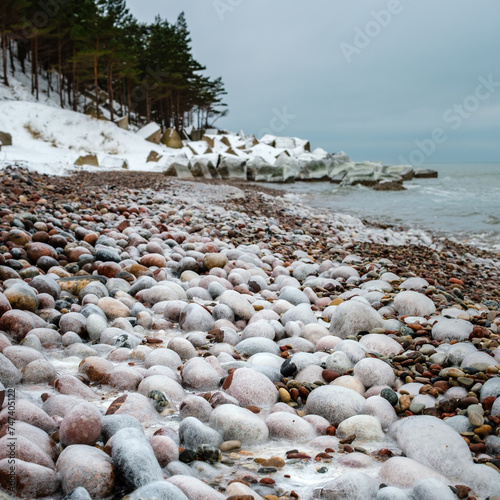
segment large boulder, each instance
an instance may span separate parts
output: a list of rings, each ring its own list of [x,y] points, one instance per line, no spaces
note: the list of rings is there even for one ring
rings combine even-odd
[[[78,157],[75,161],[74,164],[76,166],[93,166],[98,167],[99,165],[98,159],[96,155],[92,154],[89,154]]]
[[[332,423],[339,423],[348,418],[360,413],[366,399],[354,390],[339,386],[326,385],[315,389],[309,394],[305,408],[306,414],[313,414],[322,416]]]
[[[152,448],[144,433],[134,428],[123,428],[114,434],[112,438],[111,455],[113,463],[127,488],[134,490],[149,483],[163,480],[163,473]]]
[[[12,144],[12,135],[9,133],[4,132],[0,131],[0,145],[3,146],[11,146]]]
[[[243,443],[251,444],[266,441],[268,437],[268,428],[263,420],[257,415],[246,409],[230,404],[222,404],[213,410],[209,419],[211,427],[215,428],[222,436],[225,441],[237,440]]]
[[[435,313],[436,308],[432,300],[425,295],[414,291],[409,290],[398,293],[394,300],[394,306],[401,316],[429,316]]]
[[[15,463],[15,473],[16,471],[14,490],[17,498],[46,498],[44,497],[54,498],[60,488],[60,481],[56,472],[52,469],[16,458]],[[12,476],[10,474],[12,465],[11,459],[5,458],[0,461],[0,487],[4,490],[14,492],[9,488],[12,486],[10,482]],[[12,498],[5,495],[0,492],[0,498]]]
[[[159,125],[153,122],[151,122],[139,130],[136,135],[138,135],[147,141],[157,144],[160,144],[161,136],[161,129]]]
[[[169,148],[177,149],[181,149],[183,146],[183,144],[180,136],[176,129],[172,128],[168,128],[161,137],[160,142]]]
[[[356,335],[361,331],[370,331],[375,328],[379,328],[383,326],[383,320],[376,310],[367,304],[363,302],[355,300],[349,300],[338,305],[331,318],[330,331],[335,335],[343,339],[351,335]]]
[[[60,455],[57,462],[57,470],[61,478],[63,493],[67,494],[78,487],[84,487],[92,498],[105,498],[111,495],[114,487],[115,477],[115,471],[111,460],[109,456],[101,450],[95,447],[84,445],[71,445],[64,449]]]
[[[234,179],[247,180],[247,175],[246,160],[243,159],[236,156],[227,156],[223,155],[221,159],[217,168],[218,173],[222,179]]]
[[[267,376],[255,370],[246,368],[239,368],[227,377],[223,385],[223,389],[231,396],[237,399],[241,405],[245,406],[250,405],[255,405],[265,407],[270,407],[278,401],[278,392],[275,386]]]

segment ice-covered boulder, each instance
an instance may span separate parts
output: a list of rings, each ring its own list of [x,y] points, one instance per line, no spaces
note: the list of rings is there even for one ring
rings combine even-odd
[[[265,441],[268,437],[268,429],[264,421],[257,415],[246,409],[230,404],[223,404],[214,409],[209,418],[210,425],[220,433],[225,441],[236,440],[245,443],[256,443]]]
[[[352,435],[356,435],[356,441],[360,442],[377,441],[381,441],[384,436],[380,422],[377,418],[369,415],[355,415],[344,420],[339,424],[336,435],[340,438],[346,438]]]
[[[425,295],[421,293],[409,290],[407,291],[401,292],[394,298],[394,306],[401,316],[431,316],[436,310],[435,306],[432,300]]]
[[[392,386],[394,382],[395,378],[394,372],[391,366],[382,360],[374,358],[363,358],[354,367],[354,376],[358,378],[363,384],[367,388],[378,385],[385,385]]]
[[[375,328],[379,328],[383,326],[383,320],[376,310],[364,303],[356,300],[351,300],[342,303],[336,308],[331,318],[330,331],[338,337],[344,339],[351,335],[355,335],[361,331],[369,331]]]
[[[242,406],[251,405],[269,407],[278,401],[278,392],[274,384],[263,374],[255,370],[247,368],[239,368],[227,377],[223,385],[223,389],[231,396],[237,399]]]
[[[473,329],[473,325],[469,322],[461,319],[452,319],[444,318],[435,323],[432,329],[432,335],[433,339],[438,340],[452,341],[453,340],[463,341],[469,338],[469,336]]]
[[[344,387],[327,385],[316,388],[309,394],[305,408],[306,413],[319,415],[325,418],[332,423],[339,423],[348,418],[360,413],[362,407],[365,400],[360,394],[353,390]]]
[[[380,477],[384,483],[392,486],[396,486],[404,488],[409,488],[414,486],[421,480],[425,478],[433,478],[438,480],[443,484],[451,484],[447,477],[440,474],[433,469],[410,458],[395,456],[384,462],[379,472]]]
[[[378,483],[373,479],[362,472],[354,471],[348,471],[328,482],[323,487],[318,487],[313,490],[313,498],[317,499],[332,500],[367,500],[375,497],[378,489]]]
[[[441,420],[432,416],[413,416],[395,422],[390,428],[390,432],[397,441],[406,456],[431,468],[450,479],[461,477],[472,464],[471,454],[465,441],[456,431]]]

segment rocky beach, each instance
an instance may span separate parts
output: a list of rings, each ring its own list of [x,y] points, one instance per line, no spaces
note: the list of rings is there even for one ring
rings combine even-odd
[[[500,499],[500,255],[425,232],[366,222],[352,216],[307,207],[298,196],[242,181],[184,180],[152,172],[115,171],[74,173],[68,176],[47,176],[15,166],[0,170],[0,498],[221,500],[226,499],[425,500]]]

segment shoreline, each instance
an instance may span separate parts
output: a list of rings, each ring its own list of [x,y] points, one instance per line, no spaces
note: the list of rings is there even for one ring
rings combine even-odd
[[[352,208],[354,201],[351,200],[351,207],[336,206],[325,206],[324,202],[320,204],[314,202],[314,197],[318,194],[322,195],[322,192],[311,192],[301,190],[292,192],[293,195],[304,199],[304,203],[313,209],[324,210],[335,212],[344,213],[360,219],[367,225],[372,225],[376,227],[385,228],[401,231],[409,231],[413,230],[426,232],[430,235],[434,241],[441,240],[446,240],[465,247],[479,249],[491,254],[498,259],[500,258],[500,242],[496,233],[495,240],[487,239],[487,241],[480,241],[487,234],[487,230],[477,234],[462,231],[457,237],[451,237],[450,230],[431,228],[427,222],[421,220],[417,223],[413,223],[409,221],[396,220],[390,215],[383,216],[379,214],[368,217],[365,213],[358,209]],[[277,189],[283,193],[287,192],[284,184],[282,189]],[[337,193],[330,193],[332,197],[337,196]],[[475,239],[477,243],[470,242]],[[346,196],[352,196],[352,193]]]

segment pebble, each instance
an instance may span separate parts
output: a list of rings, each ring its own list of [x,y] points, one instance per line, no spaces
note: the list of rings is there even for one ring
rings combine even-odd
[[[57,463],[57,470],[61,478],[62,489],[64,494],[68,494],[76,488],[81,487],[85,488],[89,494],[91,498],[104,498],[110,495],[114,488],[115,480],[115,471],[110,457],[100,449],[94,447],[81,444],[77,444],[69,446],[63,450],[59,456]]]
[[[96,407],[90,403],[80,403],[72,408],[64,417],[60,425],[59,434],[60,440],[63,446],[67,446],[77,444],[94,445],[99,438],[102,428],[102,418],[100,413]]]
[[[379,314],[370,306],[362,302],[353,300],[339,304],[332,315],[330,325],[330,331],[339,338],[344,339],[351,335],[355,335],[361,331],[368,331],[383,326],[383,321]]]
[[[236,440],[232,440],[230,441],[226,441],[222,442],[219,446],[219,448],[222,452],[226,452],[234,450],[239,449],[241,448],[242,444],[240,441]]]
[[[126,487],[133,490],[152,482],[163,480],[163,475],[159,463],[155,456],[153,449],[144,435],[144,433],[134,428],[125,427],[119,430],[112,436],[111,455],[112,462],[117,472],[123,479]]]
[[[34,498],[53,497],[59,491],[61,482],[56,472],[50,468],[16,458],[16,474],[23,479],[16,482],[15,489],[16,497],[27,498]],[[10,466],[9,459],[5,458],[0,461],[0,485],[3,490],[9,491],[10,483]]]

